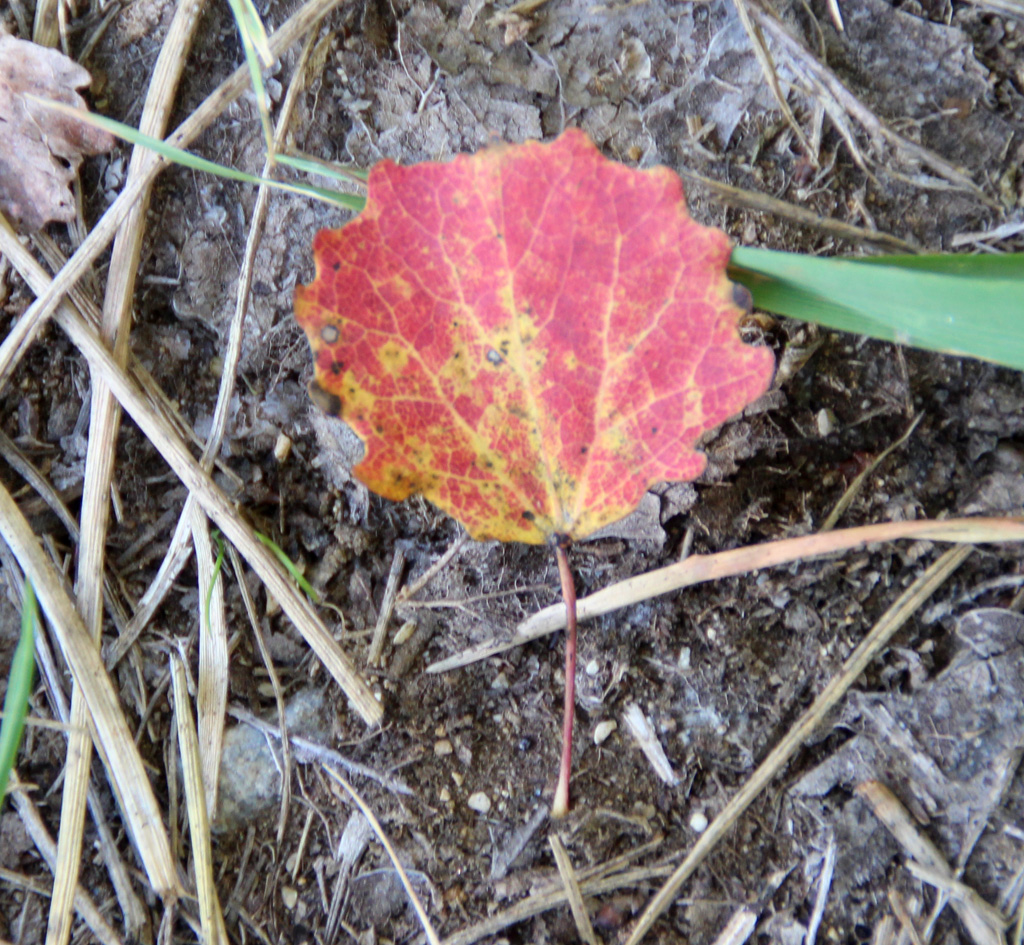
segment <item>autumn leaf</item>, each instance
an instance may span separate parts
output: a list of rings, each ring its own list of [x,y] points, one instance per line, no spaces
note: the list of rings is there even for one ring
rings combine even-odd
[[[605,159],[583,133],[570,130],[552,143],[494,147],[447,164],[420,164],[406,169],[385,161],[370,172],[366,209],[341,230],[319,232],[314,243],[317,279],[296,291],[296,314],[314,352],[316,400],[346,421],[364,441],[367,454],[352,472],[373,491],[396,501],[418,491],[465,524],[473,538],[536,543],[553,540],[567,616],[563,747],[552,817],[568,813],[576,656],[575,590],[566,545],[630,513],[653,482],[697,477],[707,462],[695,442],[766,390],[774,367],[770,351],[743,345],[736,327],[750,293],[735,289],[725,275],[732,246],[722,231],[697,225],[688,215],[679,178],[666,168],[637,171]]]
[[[342,229],[320,231],[314,243],[317,279],[296,291],[296,315],[312,346],[319,397],[365,441],[366,455],[353,471],[372,491],[396,501],[418,491],[462,522],[474,538],[541,543],[556,535],[579,539],[628,514],[655,481],[693,479],[707,462],[694,445],[702,434],[734,415],[766,389],[774,369],[770,351],[742,344],[736,327],[743,310],[725,273],[732,246],[723,232],[696,224],[687,212],[680,179],[667,168],[638,171],[605,159],[582,132],[570,130],[550,144],[500,145],[444,164],[426,163],[404,168],[385,161],[371,170],[366,210]]]
[[[40,99],[51,100],[84,109],[85,103],[75,90],[89,85],[91,78],[85,69],[57,51],[7,35],[0,27],[0,210],[30,230],[38,229],[51,220],[69,221],[75,216],[75,206],[70,187],[84,156],[104,152],[113,147],[113,138],[105,132],[48,108]]]

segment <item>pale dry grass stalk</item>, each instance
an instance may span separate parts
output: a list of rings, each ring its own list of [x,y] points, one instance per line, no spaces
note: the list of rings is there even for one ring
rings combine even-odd
[[[970,555],[973,549],[972,545],[962,545],[948,550],[917,578],[886,612],[845,661],[842,672],[833,678],[710,824],[681,863],[647,906],[628,937],[625,945],[639,945],[660,915],[671,906],[683,884],[731,829],[739,818],[795,754],[898,630]]]
[[[127,369],[129,374],[144,391],[151,402],[178,434],[198,447],[202,447],[203,441],[183,419],[170,399],[147,369],[133,352],[129,352]],[[37,294],[48,289],[51,278],[23,248],[20,254],[16,252],[18,270]],[[78,284],[68,291],[68,298],[87,323],[98,330],[103,316],[99,308]],[[33,235],[33,243],[53,272],[62,270],[67,260],[55,243],[47,234],[41,232]],[[229,465],[218,460],[217,464],[220,474],[233,484],[240,487],[242,483],[240,478]]]
[[[838,530],[791,539],[785,539],[713,554],[692,554],[682,561],[620,581],[577,601],[578,619],[584,620],[697,584],[798,561],[803,561],[865,547],[872,544],[904,539],[974,544],[1024,541],[1024,518],[972,517],[957,519],[892,522]],[[518,625],[511,639],[487,641],[428,667],[427,671],[433,673],[446,672],[464,666],[557,631],[565,626],[564,605],[556,604],[538,611]]]
[[[68,531],[72,539],[77,541],[79,533],[78,523],[60,496],[47,479],[13,441],[0,430],[0,453],[6,461],[47,504]]]
[[[121,413],[100,375],[91,375],[90,426],[82,503],[76,591],[77,607],[97,649],[102,635],[103,615],[103,582],[111,487]],[[85,799],[91,761],[91,742],[73,730],[85,725],[88,711],[77,686],[72,693],[71,720],[58,841],[58,860],[46,934],[47,945],[67,945],[71,931],[71,902],[81,863],[85,810]],[[101,337],[111,348],[114,361],[123,368],[127,360],[133,302],[150,193],[147,186],[122,222],[114,241],[102,310]],[[183,0],[178,5],[156,63],[140,119],[140,131],[156,137],[162,136],[171,112],[182,70],[205,0]],[[128,170],[128,181],[141,178],[156,155],[137,147],[133,151]],[[134,920],[128,932],[135,937],[141,933]],[[125,914],[136,920],[133,909]]]
[[[200,908],[200,919],[204,945],[227,945],[229,940],[215,882],[209,818],[207,814],[207,799],[210,793],[204,785],[200,744],[192,714],[184,667],[180,655],[173,653],[169,656],[174,704],[175,722],[183,771],[195,881]]]

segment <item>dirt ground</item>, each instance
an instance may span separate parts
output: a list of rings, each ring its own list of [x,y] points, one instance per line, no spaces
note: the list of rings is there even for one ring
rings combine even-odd
[[[292,317],[292,291],[313,276],[311,240],[318,227],[343,224],[344,213],[293,195],[274,194],[260,244],[229,425],[217,477],[246,517],[303,569],[326,603],[320,614],[383,700],[384,725],[368,730],[260,582],[249,581],[267,648],[283,688],[294,746],[287,822],[279,838],[280,744],[246,722],[246,712],[278,726],[276,699],[233,572],[225,584],[231,642],[228,729],[214,842],[214,874],[232,942],[422,942],[422,931],[383,849],[326,769],[337,753],[377,774],[347,774],[381,822],[441,936],[452,942],[575,942],[579,932],[565,904],[504,924],[506,910],[562,888],[547,834],[557,831],[579,876],[614,879],[585,900],[598,941],[621,942],[655,891],[878,619],[945,549],[908,541],[699,585],[582,624],[572,815],[555,826],[547,820],[560,746],[563,647],[557,634],[443,675],[425,668],[483,641],[508,638],[519,621],[559,599],[558,569],[548,548],[468,542],[396,609],[388,629],[414,631],[410,641],[386,648],[383,669],[366,668],[366,655],[397,552],[405,556],[398,587],[410,587],[460,540],[461,527],[421,499],[392,504],[370,495],[347,475],[359,445],[308,402],[309,350]],[[772,4],[782,23],[896,139],[823,92],[804,63],[762,23],[767,46],[813,159],[781,113],[733,3],[551,1],[508,9],[479,0],[368,0],[339,6],[322,25],[312,75],[290,125],[290,143],[323,160],[368,167],[384,157],[409,164],[582,127],[608,156],[643,167],[661,163],[874,232],[857,241],[783,214],[743,209],[692,179],[686,184],[693,216],[747,245],[826,255],[874,252],[884,233],[924,250],[1022,251],[1020,222],[1024,198],[1024,16],[958,0],[840,0],[844,32],[819,0]],[[757,942],[985,941],[958,909],[937,910],[935,887],[905,867],[907,855],[855,788],[876,779],[896,795],[967,887],[1011,916],[1020,904],[1024,871],[1024,791],[1016,768],[1024,745],[1024,575],[1016,549],[981,547],[916,611],[851,692],[699,867],[644,941],[708,942],[747,916]],[[755,315],[744,332],[779,356],[777,384],[759,403],[708,439],[709,469],[696,483],[659,486],[629,525],[570,550],[579,596],[681,558],[815,532],[857,475],[921,417],[909,438],[869,474],[839,526],[989,512],[1019,514],[1024,502],[1024,383],[1019,372]],[[255,201],[253,188],[173,167],[161,174],[150,210],[130,346],[201,437],[210,431],[239,270]],[[168,651],[185,652],[195,676],[202,604],[190,561],[114,676],[169,825],[185,883],[193,875],[167,686]],[[88,442],[89,368],[65,335],[51,327],[0,393],[1,427],[76,511]],[[115,514],[106,546],[111,596],[130,615],[165,555],[187,492],[135,426],[125,421],[117,449]],[[133,124],[174,7],[170,0],[137,0],[119,7],[85,57],[94,109]],[[0,939],[31,945],[43,941],[51,876],[10,803],[0,820]],[[207,9],[186,69],[173,127],[242,61],[227,4]],[[57,731],[30,727],[18,770],[52,835],[57,833],[66,738]],[[200,154],[257,174],[263,167],[263,141],[251,93],[231,106],[195,146]],[[83,167],[84,219],[96,220],[124,184],[128,150],[122,146]],[[80,880],[114,929],[126,930],[88,819]],[[75,543],[11,468],[0,469],[36,529],[70,562]],[[182,900],[171,922],[153,897],[142,939],[194,940],[195,901]],[[626,715],[644,715],[672,770],[660,777],[630,731]],[[76,56],[111,8],[80,4],[67,29]],[[7,267],[0,283],[5,325],[12,325],[34,297]],[[97,762],[94,781],[138,889],[146,889]],[[267,89],[279,107],[299,54],[297,44],[272,68]],[[0,600],[0,680],[17,634],[17,611]],[[274,0],[259,7],[270,31],[293,10]],[[100,299],[107,257],[82,285]],[[53,716],[42,686],[32,714]],[[103,644],[108,655],[119,633],[110,623]],[[97,938],[78,921],[75,942]],[[0,16],[17,33],[15,7]]]

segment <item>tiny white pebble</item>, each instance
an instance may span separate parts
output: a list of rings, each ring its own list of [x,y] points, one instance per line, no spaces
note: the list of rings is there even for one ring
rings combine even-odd
[[[689,822],[690,827],[697,833],[702,833],[707,827],[709,822],[707,816],[701,811],[695,811],[691,816]]]
[[[599,746],[605,742],[608,738],[617,728],[617,722],[614,720],[603,720],[596,725],[593,736],[594,743]]]
[[[478,813],[485,814],[491,809],[491,801],[488,795],[483,792],[476,792],[469,797],[467,801],[467,806]]]
[[[275,460],[279,463],[284,463],[287,459],[290,453],[292,446],[292,440],[285,434],[282,431],[277,437],[274,448],[274,452]]]
[[[453,753],[453,747],[451,742],[447,739],[441,739],[434,744],[434,753],[436,757],[444,757]]]
[[[691,668],[691,649],[688,645],[681,648],[677,662],[678,669],[685,672]]]
[[[585,671],[587,676],[594,677],[600,672],[600,665],[596,659],[588,662]]]
[[[282,901],[286,909],[290,910],[294,908],[297,902],[298,896],[297,890],[291,887],[283,886],[281,892]]]

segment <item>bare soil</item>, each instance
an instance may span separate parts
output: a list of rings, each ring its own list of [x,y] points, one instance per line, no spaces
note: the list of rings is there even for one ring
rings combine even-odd
[[[563,653],[557,635],[440,676],[425,666],[497,635],[559,598],[557,567],[548,548],[469,542],[394,614],[390,632],[412,621],[417,634],[366,673],[386,708],[383,727],[368,731],[275,603],[252,581],[260,619],[298,733],[380,773],[384,781],[350,775],[399,853],[442,936],[452,936],[560,883],[546,835],[557,830],[579,873],[621,857],[651,873],[586,901],[599,941],[620,941],[661,882],[876,621],[942,550],[927,543],[901,544],[705,584],[582,625],[572,815],[557,826],[546,821],[559,755]],[[964,239],[1019,218],[1024,201],[1024,20],[956,0],[842,1],[845,30],[838,32],[823,2],[776,4],[781,20],[886,125],[964,170],[977,189],[958,186],[844,114],[857,157],[785,49],[768,41],[797,122],[819,153],[816,167],[779,111],[733,4],[554,0],[496,22],[499,7],[477,0],[371,0],[340,6],[321,27],[321,62],[299,101],[290,136],[300,150],[339,163],[442,160],[499,139],[518,141],[581,126],[611,158],[688,170],[928,249],[1023,250],[1024,238]],[[948,863],[988,902],[1015,910],[1024,860],[1024,792],[1015,768],[1024,744],[1020,561],[1014,549],[979,549],[904,627],[837,713],[719,844],[646,940],[712,942],[738,910],[750,909],[759,942],[801,943],[822,900],[818,941],[860,943],[911,923],[923,941],[971,941],[952,909],[926,929],[936,892],[904,869],[905,854],[853,789],[869,778],[883,781],[917,817]],[[870,474],[840,525],[984,512],[1019,514],[1024,502],[1024,382],[1018,372],[755,315],[745,331],[780,357],[778,383],[763,401],[708,439],[709,469],[695,484],[661,486],[632,530],[580,544],[570,552],[579,596],[679,558],[814,532],[856,476],[922,416],[910,438]],[[300,566],[331,606],[322,616],[362,668],[397,548],[406,556],[402,585],[411,585],[460,538],[460,526],[420,499],[388,504],[351,481],[352,439],[308,402],[309,352],[290,312],[294,285],[312,279],[312,234],[346,219],[337,209],[275,194],[260,246],[224,460],[242,485],[232,490],[240,511]],[[287,828],[278,842],[278,746],[233,717],[214,849],[217,886],[233,942],[422,941],[420,927],[377,840],[359,843],[350,800],[323,771],[324,758],[296,750]],[[252,188],[172,167],[158,178],[136,301],[132,348],[201,436],[209,430],[254,194]],[[75,509],[88,438],[89,370],[67,338],[50,328],[0,395],[0,423]],[[196,665],[201,606],[191,563],[115,677],[188,872],[189,853],[166,685],[168,650],[181,647]],[[164,556],[187,492],[129,421],[117,445],[117,509],[106,547],[113,592],[130,614]],[[119,11],[88,55],[94,108],[133,124],[173,7],[169,0],[140,0]],[[688,186],[692,214],[746,244],[822,255],[872,251],[820,227],[729,205],[696,182]],[[230,704],[277,725],[275,701],[233,574],[226,589],[231,631]],[[242,60],[227,5],[209,5],[179,95],[181,119]],[[231,106],[196,148],[203,155],[255,173],[263,167],[263,143],[252,95]],[[56,836],[65,738],[31,728],[18,770]],[[29,945],[43,940],[47,899],[0,876],[0,938]],[[10,805],[0,815],[0,866],[49,887],[51,878]],[[571,942],[579,933],[564,904],[478,938],[486,942]],[[83,166],[84,219],[94,220],[122,187],[128,152],[124,147]],[[81,881],[117,929],[122,920],[88,820]],[[42,534],[70,559],[75,550],[65,529],[5,466],[1,475]],[[623,722],[631,703],[647,716],[677,778],[661,780]],[[33,300],[24,283],[3,269],[3,319],[11,325]],[[103,10],[81,7],[68,28],[73,54],[93,32]],[[16,612],[0,601],[0,679],[17,635]],[[296,46],[273,68],[268,88],[276,105],[299,55]],[[184,900],[165,935],[189,941],[195,904]],[[259,8],[270,30],[292,10],[275,0]],[[95,296],[105,277],[102,265],[83,285]],[[598,746],[593,733],[606,720],[618,727]],[[283,433],[292,443],[286,458],[274,454]],[[41,689],[33,712],[50,714]],[[75,941],[94,938],[77,923]]]

